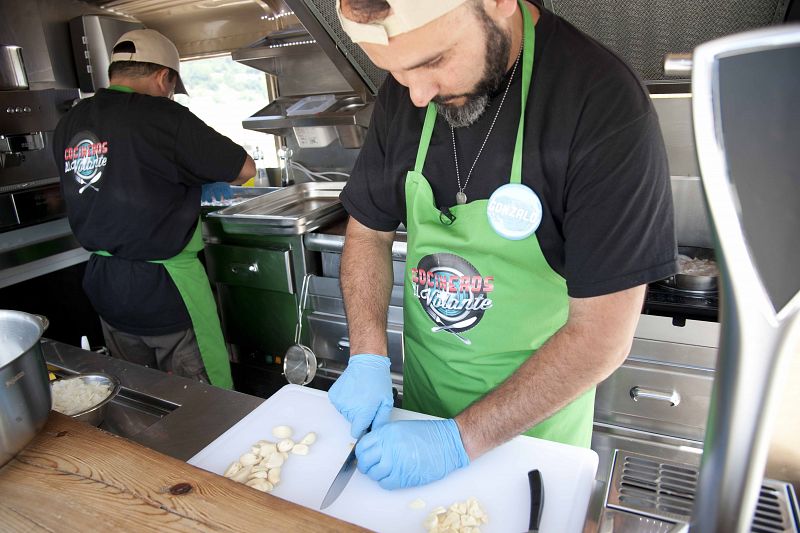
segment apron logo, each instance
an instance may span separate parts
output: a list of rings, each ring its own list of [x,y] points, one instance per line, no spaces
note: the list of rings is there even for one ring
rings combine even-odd
[[[77,193],[82,194],[88,188],[99,191],[96,185],[102,176],[103,170],[107,163],[108,142],[100,142],[98,138],[90,132],[81,132],[74,136],[64,153],[65,174],[71,172],[80,187]]]
[[[468,261],[454,254],[442,253],[425,256],[420,260],[417,267],[411,268],[411,281],[413,292],[434,324],[431,329],[432,333],[444,332],[453,334],[466,344],[471,344],[470,340],[459,334],[474,327],[482,318],[485,311],[493,306],[493,302],[489,295],[494,289],[494,276],[482,276]]]

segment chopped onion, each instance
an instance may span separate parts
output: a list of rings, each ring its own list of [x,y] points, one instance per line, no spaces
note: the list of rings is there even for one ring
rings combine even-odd
[[[679,270],[681,274],[700,276],[718,276],[719,272],[715,260],[706,259],[692,258],[682,254],[678,255]]]
[[[52,396],[52,409],[66,415],[73,415],[91,408],[95,406],[107,398],[111,392],[111,385],[92,381],[86,382],[81,379],[68,379],[57,381],[51,384]]]

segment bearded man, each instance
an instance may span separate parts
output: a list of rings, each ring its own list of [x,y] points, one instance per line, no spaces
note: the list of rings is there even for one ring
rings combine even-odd
[[[331,389],[328,397],[350,423],[354,438],[371,429],[356,445],[359,469],[388,489],[435,481],[520,433],[579,446],[590,445],[595,385],[611,374],[628,356],[647,283],[674,274],[677,258],[667,158],[656,115],[647,92],[635,74],[620,58],[536,2],[517,0],[340,0],[336,7],[344,30],[388,76],[378,95],[368,137],[341,197],[350,216],[341,266],[341,282],[347,314],[352,355],[347,368]],[[385,328],[392,280],[391,245],[400,222],[407,227],[407,253],[404,284],[404,407],[440,417],[444,420],[389,422],[392,400]]]

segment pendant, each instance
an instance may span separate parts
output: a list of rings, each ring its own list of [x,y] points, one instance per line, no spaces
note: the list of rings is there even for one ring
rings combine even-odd
[[[463,205],[467,203],[467,197],[463,191],[459,191],[456,195],[456,203],[459,205]]]

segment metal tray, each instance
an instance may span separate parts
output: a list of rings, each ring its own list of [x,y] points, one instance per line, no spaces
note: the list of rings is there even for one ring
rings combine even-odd
[[[220,219],[224,231],[228,233],[245,234],[296,235],[307,233],[345,216],[345,211],[339,199],[339,195],[346,182],[310,182],[289,186],[275,191],[208,214],[209,218]]]

